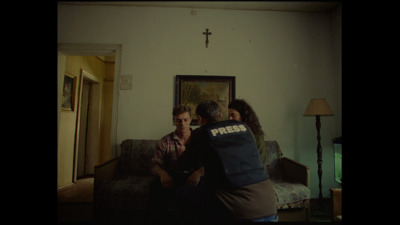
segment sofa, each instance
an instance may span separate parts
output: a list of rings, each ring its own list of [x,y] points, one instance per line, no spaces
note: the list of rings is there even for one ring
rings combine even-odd
[[[95,167],[94,186],[94,221],[98,224],[121,224],[146,221],[150,216],[146,210],[148,206],[149,184],[155,179],[160,179],[149,172],[150,160],[153,156],[158,140],[128,139],[121,142],[121,152],[120,156]],[[279,221],[308,221],[310,213],[310,188],[309,167],[283,156],[281,149],[276,141],[266,141],[268,163],[267,164],[267,170],[270,175],[278,205],[278,209]],[[173,202],[166,209],[171,211],[171,219],[173,219]]]

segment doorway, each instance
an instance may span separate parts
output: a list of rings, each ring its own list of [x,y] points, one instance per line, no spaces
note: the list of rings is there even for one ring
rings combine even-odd
[[[94,167],[116,156],[119,147],[116,143],[117,139],[117,125],[119,94],[118,89],[119,85],[121,53],[122,46],[117,44],[58,44],[58,112],[57,117],[58,155],[57,173],[58,181],[58,189],[63,188],[72,184],[80,177],[89,174],[94,174]],[[107,61],[107,68],[107,75],[99,80],[89,81],[87,78],[85,82],[89,86],[89,90],[95,91],[96,88],[101,90],[98,96],[100,99],[100,122],[98,123],[100,134],[96,135],[98,138],[97,154],[92,158],[98,162],[91,162],[92,159],[85,158],[86,162],[78,161],[79,136],[80,122],[79,124],[81,103],[79,97],[82,93],[83,77],[77,67],[86,68],[92,72],[93,67],[81,66],[73,66],[73,68],[66,66],[66,60],[69,56],[96,57],[98,60]],[[75,110],[67,112],[61,109],[62,90],[64,75],[68,71],[72,70],[77,84]],[[85,154],[86,156],[90,147],[86,146],[90,138],[87,131],[87,135],[82,134],[85,146]],[[78,176],[78,162],[82,165],[88,165],[93,164],[90,169],[86,166],[80,167]],[[90,128],[89,120],[87,120],[86,129]],[[110,64],[109,57],[113,57],[114,61]],[[89,93],[88,102],[92,100]],[[90,109],[91,105],[87,108]]]

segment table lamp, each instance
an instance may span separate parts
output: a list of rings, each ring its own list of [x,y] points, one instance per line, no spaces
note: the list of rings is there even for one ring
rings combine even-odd
[[[326,100],[323,98],[320,98],[316,99],[311,99],[309,103],[307,108],[304,113],[304,116],[315,116],[316,118],[317,140],[318,140],[317,151],[318,174],[319,180],[319,209],[321,210],[323,196],[322,198],[322,185],[321,181],[322,173],[322,148],[320,142],[321,137],[320,136],[320,126],[321,128],[320,116],[332,116],[334,115]]]

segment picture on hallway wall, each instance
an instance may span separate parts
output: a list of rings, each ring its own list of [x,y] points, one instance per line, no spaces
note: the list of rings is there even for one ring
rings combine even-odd
[[[201,102],[207,100],[212,100],[218,103],[222,111],[223,119],[228,119],[228,106],[231,101],[235,99],[235,76],[212,76],[190,75],[176,75],[176,85],[175,106],[182,104],[186,105],[190,107],[192,112],[192,121],[191,125],[198,125],[198,121],[195,112],[197,105]]]
[[[65,74],[64,79],[63,89],[61,109],[65,111],[74,111],[75,90],[75,77],[71,75]]]

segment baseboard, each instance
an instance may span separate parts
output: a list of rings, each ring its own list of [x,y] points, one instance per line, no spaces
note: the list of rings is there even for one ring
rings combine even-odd
[[[68,188],[74,185],[74,183],[69,183],[71,184],[68,184],[64,186],[58,188],[57,190],[58,192]]]

